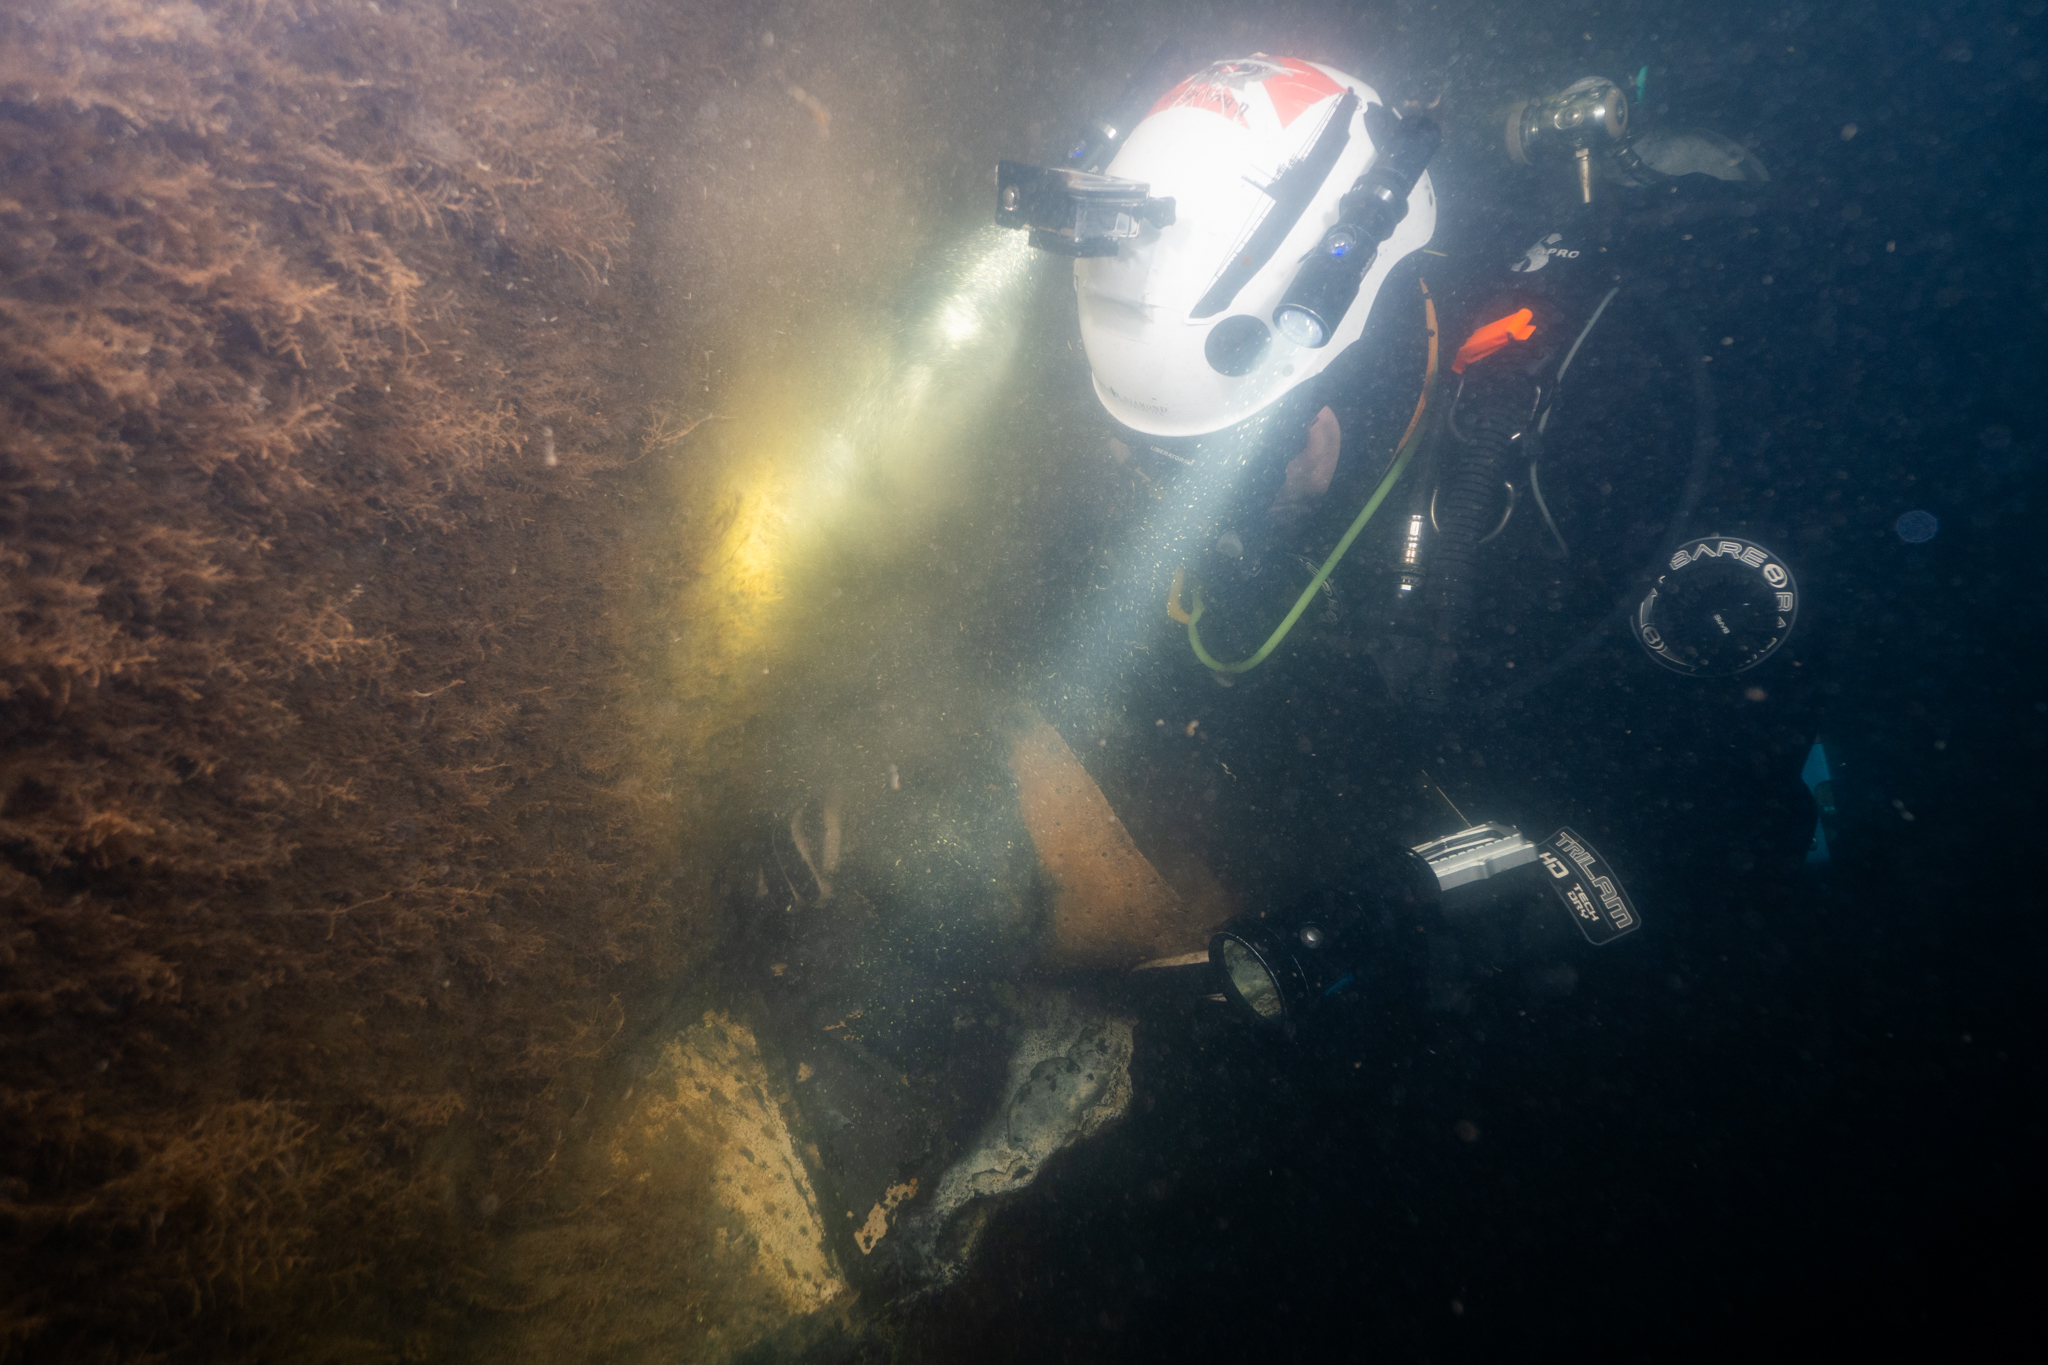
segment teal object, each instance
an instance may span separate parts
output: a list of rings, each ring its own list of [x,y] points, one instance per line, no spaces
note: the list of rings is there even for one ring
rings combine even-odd
[[[1636,89],[1636,101],[1639,105],[1643,101],[1646,88],[1647,77],[1649,68],[1646,64],[1640,68],[1637,74],[1635,83]]]
[[[1835,823],[1836,809],[1832,784],[1834,773],[1824,743],[1817,738],[1809,751],[1800,778],[1813,794],[1819,810],[1813,837],[1804,864],[1811,869],[1831,864],[1830,832]]]

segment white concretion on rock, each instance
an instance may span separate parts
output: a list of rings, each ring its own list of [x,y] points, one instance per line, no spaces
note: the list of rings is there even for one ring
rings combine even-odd
[[[1069,997],[1054,992],[1029,1006],[1033,1017],[1009,1063],[1005,1103],[992,1116],[973,1145],[940,1176],[930,1204],[907,1230],[928,1280],[939,1284],[954,1279],[967,1262],[993,1201],[1029,1186],[1055,1152],[1093,1135],[1125,1113],[1131,1094],[1129,1068],[1134,1045],[1131,1019],[1075,1004]]]

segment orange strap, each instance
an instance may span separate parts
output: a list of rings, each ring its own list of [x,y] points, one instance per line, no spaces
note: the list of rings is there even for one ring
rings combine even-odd
[[[1468,365],[1492,354],[1508,345],[1511,340],[1529,340],[1535,332],[1531,309],[1523,308],[1514,313],[1479,327],[1460,348],[1452,365],[1454,373],[1462,374]]]

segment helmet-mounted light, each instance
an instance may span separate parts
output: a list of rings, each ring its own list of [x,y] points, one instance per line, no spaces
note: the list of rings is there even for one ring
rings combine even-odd
[[[1120,242],[1137,236],[1144,226],[1163,228],[1175,223],[1174,199],[1150,197],[1149,184],[1072,169],[1034,166],[1013,161],[998,161],[995,224],[1011,229],[1029,229],[1032,246],[1074,257],[1114,256]]]
[[[1402,155],[1414,131],[1384,110],[1371,86],[1344,72],[1298,58],[1257,54],[1211,62],[1178,82],[1136,81],[1120,116],[1091,127],[1066,159],[1045,167],[1006,161],[997,167],[995,222],[1029,232],[1032,246],[1073,257],[1078,324],[1096,394],[1112,418],[1155,438],[1195,437],[1232,429],[1322,373],[1366,329],[1374,300],[1398,261],[1428,241],[1435,225],[1435,204],[1421,155]],[[1338,249],[1338,279],[1295,301],[1313,308],[1315,337],[1280,316],[1302,345],[1275,334],[1276,310],[1305,268]],[[1348,191],[1376,186],[1395,203],[1356,202],[1337,239],[1323,246]]]
[[[1379,246],[1391,237],[1408,211],[1409,197],[1441,141],[1440,128],[1426,116],[1400,120],[1382,104],[1367,105],[1363,116],[1374,145],[1381,151],[1370,168],[1339,201],[1337,221],[1308,255],[1273,313],[1275,327],[1294,344],[1311,349],[1324,347],[1355,300],[1365,273],[1377,257]]]

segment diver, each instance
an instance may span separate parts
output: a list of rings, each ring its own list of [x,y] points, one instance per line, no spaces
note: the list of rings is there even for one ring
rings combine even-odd
[[[1033,246],[1072,257],[1078,331],[1111,436],[1158,494],[1132,563],[1143,610],[1185,628],[1180,665],[1138,672],[1137,692],[1185,698],[1192,675],[1233,687],[1227,707],[1248,733],[1278,706],[1346,718],[1317,744],[1325,767],[1402,774],[1410,801],[1382,826],[1379,880],[1408,905],[1435,898],[1416,866],[1467,855],[1482,869],[1540,865],[1590,942],[1613,942],[1642,921],[1591,835],[1635,872],[1658,850],[1709,842],[1670,837],[1697,806],[1731,816],[1713,846],[1734,863],[1796,859],[1811,820],[1795,779],[1803,748],[1703,694],[1657,693],[1658,677],[1730,678],[1775,656],[1798,619],[1797,579],[1785,559],[1741,529],[1749,491],[1719,483],[1711,361],[1698,318],[1711,305],[1707,242],[1741,243],[1771,179],[1755,155],[1717,132],[1640,123],[1641,91],[1593,75],[1445,131],[1435,112],[1319,62],[1257,54],[1214,62],[1172,85],[1151,75],[1124,116],[1096,125],[1060,167],[998,164],[996,222],[1029,231]],[[1246,810],[1289,806],[1300,766],[1276,726],[1265,760],[1231,767]],[[1437,776],[1481,748],[1494,775],[1464,790],[1512,806],[1508,820],[1468,821]],[[1641,757],[1635,775],[1617,779],[1611,753],[1568,761],[1595,726],[1612,725]],[[1346,830],[1297,820],[1292,863],[1331,881],[1320,847]],[[1211,946],[1225,977],[1260,938],[1252,924]],[[1467,202],[1441,202],[1430,171],[1448,146]],[[1597,713],[1583,701],[1596,685],[1629,693]],[[1712,800],[1668,799],[1671,783],[1697,784]],[[1536,820],[1589,822],[1539,840]],[[1279,997],[1236,999],[1261,1018]],[[1347,974],[1332,970],[1320,990],[1347,990]]]
[[[1073,261],[1077,319],[1105,438],[1140,475],[1138,530],[1073,635],[1095,672],[1082,705],[1136,719],[1084,735],[1050,694],[975,720],[949,776],[896,769],[864,793],[829,791],[776,816],[746,882],[749,937],[810,1133],[842,1259],[886,1294],[914,1293],[959,1273],[992,1201],[1025,1188],[1052,1155],[1117,1118],[1132,1095],[1134,967],[1177,973],[1253,1028],[1294,1035],[1410,1000],[1452,1011],[1469,1006],[1477,955],[1506,915],[1562,970],[1656,922],[1656,854],[1707,792],[1731,792],[1730,761],[1776,752],[1723,697],[1711,717],[1670,703],[1652,684],[1732,676],[1770,659],[1798,616],[1791,567],[1733,526],[1699,524],[1714,469],[1711,380],[1673,290],[1673,247],[1717,227],[1740,233],[1766,172],[1746,149],[1712,133],[1636,128],[1626,90],[1596,77],[1493,113],[1471,134],[1329,65],[1258,55],[1136,78],[1136,107],[1091,129],[1061,166],[999,165],[996,220]],[[1473,150],[1502,202],[1439,203],[1431,166]],[[1767,813],[1773,787],[1744,770],[1743,809]],[[1624,774],[1594,730],[1640,755]],[[1199,821],[1207,798],[1234,818]],[[1233,750],[1203,751],[1211,726]]]
[[[1572,565],[1578,589],[1597,583],[1620,548],[1606,523],[1661,512],[1660,522],[1685,523],[1700,500],[1699,441],[1677,452],[1603,449],[1570,425],[1650,399],[1692,408],[1687,339],[1664,335],[1676,321],[1664,301],[1662,253],[1719,187],[1767,184],[1763,165],[1738,143],[1697,129],[1632,130],[1628,95],[1614,83],[1590,76],[1547,98],[1515,102],[1492,128],[1509,161],[1560,169],[1497,222],[1444,222],[1427,168],[1443,136],[1429,112],[1396,113],[1363,81],[1315,63],[1261,56],[1219,62],[1173,86],[1127,134],[1084,142],[1068,168],[999,165],[997,222],[1030,229],[1033,245],[1074,255],[1078,324],[1096,393],[1121,445],[1185,484],[1216,472],[1199,515],[1178,528],[1190,601],[1168,603],[1198,659],[1226,684],[1270,658],[1330,572],[1304,590],[1293,565],[1333,570],[1377,513],[1403,516],[1374,655],[1389,687],[1431,710],[1444,708],[1472,608],[1478,546],[1498,541],[1518,514],[1545,552]],[[1561,456],[1552,478],[1609,485],[1603,508],[1553,508],[1541,470]],[[1353,526],[1319,524],[1315,508],[1335,503]],[[1376,417],[1405,421],[1401,438],[1363,429]],[[1577,510],[1585,529],[1568,539],[1560,512]],[[1634,393],[1601,384],[1617,367]],[[1631,579],[1651,555],[1641,552],[1621,576]]]

